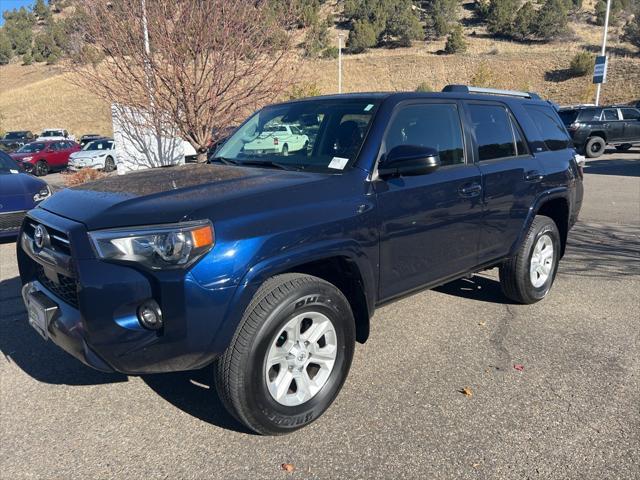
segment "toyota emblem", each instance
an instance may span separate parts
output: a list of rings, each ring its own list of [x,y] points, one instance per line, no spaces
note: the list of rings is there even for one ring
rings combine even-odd
[[[37,247],[41,249],[49,244],[49,239],[50,241],[49,235],[45,227],[39,224],[35,227],[34,236],[34,242]]]

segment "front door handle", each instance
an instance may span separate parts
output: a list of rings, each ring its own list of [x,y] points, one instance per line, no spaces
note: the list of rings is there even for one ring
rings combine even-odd
[[[525,177],[524,178],[526,182],[537,183],[542,181],[544,177],[544,175],[543,175],[538,171],[532,170],[534,171],[529,171],[525,173]]]
[[[467,184],[459,188],[459,192],[460,196],[467,197],[475,197],[481,194],[482,188],[481,184],[475,183]]]

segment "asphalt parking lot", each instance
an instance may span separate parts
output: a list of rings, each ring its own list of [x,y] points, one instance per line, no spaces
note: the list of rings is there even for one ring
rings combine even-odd
[[[40,336],[28,326],[19,292],[14,242],[0,244],[0,443],[0,477],[4,479],[41,478],[276,478],[330,478],[597,479],[640,479],[640,169],[640,148],[630,154],[613,153],[586,164],[585,203],[550,297],[533,306],[512,305],[501,295],[495,270],[406,298],[378,310],[373,320],[370,340],[357,348],[351,373],[340,396],[326,414],[311,426],[286,437],[260,437],[246,432],[225,413],[211,386],[210,370],[138,378],[104,374],[87,368]],[[282,463],[294,464],[294,473],[282,471]],[[473,393],[469,397],[460,392],[466,387]]]

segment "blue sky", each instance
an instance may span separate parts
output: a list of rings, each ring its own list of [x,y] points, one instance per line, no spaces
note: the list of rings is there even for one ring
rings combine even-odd
[[[33,6],[34,0],[0,0],[0,25],[4,24],[4,20],[2,17],[1,13],[4,13],[4,11],[22,7],[23,6],[28,7]]]

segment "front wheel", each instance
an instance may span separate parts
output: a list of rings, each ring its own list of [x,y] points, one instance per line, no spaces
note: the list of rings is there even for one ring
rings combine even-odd
[[[115,163],[113,158],[109,156],[105,159],[104,167],[104,171],[107,172],[111,172],[115,170]]]
[[[249,428],[260,434],[277,435],[292,432],[316,420],[333,402],[346,379],[352,360],[355,343],[355,327],[353,315],[348,301],[336,287],[318,278],[300,274],[286,274],[271,278],[258,291],[246,311],[232,342],[215,366],[215,384],[222,401],[231,414]]]
[[[47,175],[49,171],[49,167],[45,160],[39,160],[35,165],[34,170],[34,174],[37,176],[43,176]]]
[[[561,242],[558,229],[554,221],[548,217],[540,215],[535,217],[525,240],[514,257],[507,260],[501,265],[499,273],[501,286],[504,294],[510,299],[518,303],[529,304],[535,303],[543,299],[549,292],[553,284],[557,270],[560,257]]]

